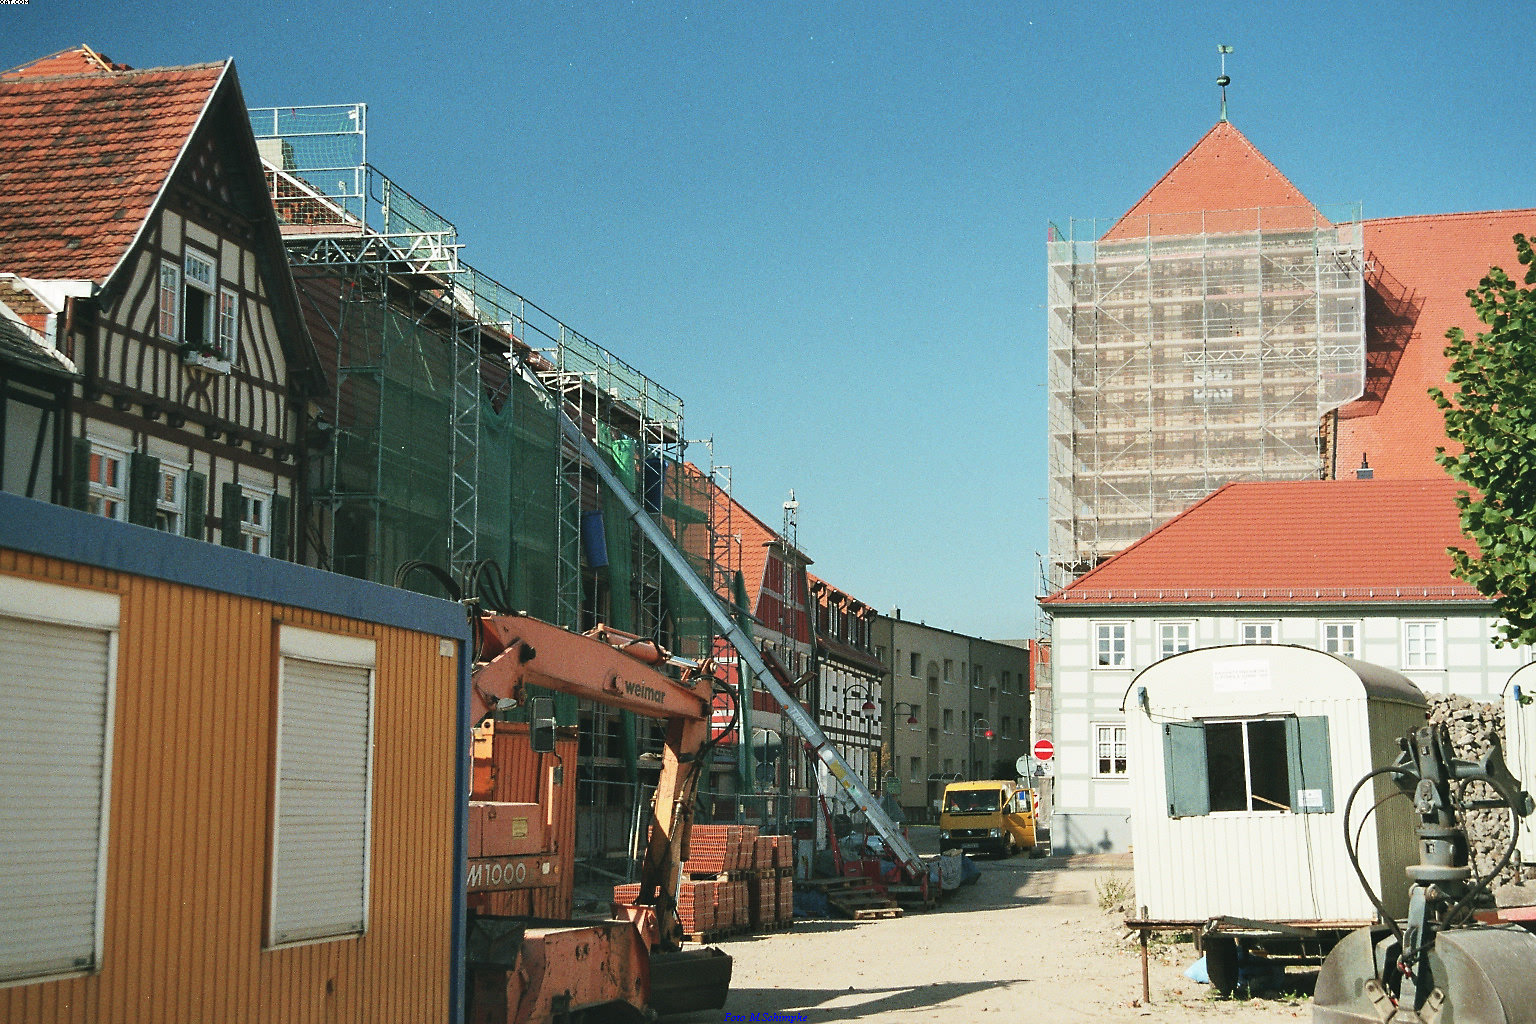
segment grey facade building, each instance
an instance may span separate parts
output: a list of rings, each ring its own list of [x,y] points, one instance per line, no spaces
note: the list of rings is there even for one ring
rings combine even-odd
[[[874,653],[890,670],[881,718],[889,768],[882,782],[912,822],[933,820],[945,784],[959,780],[1015,777],[1015,760],[1028,752],[1032,737],[1030,707],[1030,650],[902,619],[899,611],[876,617],[873,630]]]

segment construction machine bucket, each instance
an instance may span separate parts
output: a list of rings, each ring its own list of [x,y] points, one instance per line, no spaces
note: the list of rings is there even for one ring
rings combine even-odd
[[[1388,1019],[1405,1024],[1448,1020],[1460,1024],[1536,1024],[1536,936],[1516,926],[1454,928],[1437,933],[1427,958],[1432,987],[1417,1008],[1397,1005],[1400,990],[1396,974],[1397,944],[1391,932],[1381,926],[1356,930],[1339,942],[1328,955],[1320,971],[1314,995],[1314,1024],[1377,1024]]]
[[[650,996],[648,1008],[663,1016],[724,1007],[728,993],[732,970],[732,959],[718,948],[708,947],[678,952],[652,954],[650,965]]]

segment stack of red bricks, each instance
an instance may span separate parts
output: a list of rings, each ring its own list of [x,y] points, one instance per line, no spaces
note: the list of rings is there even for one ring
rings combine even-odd
[[[677,908],[679,920],[684,932],[693,935],[714,931],[717,927],[717,891],[721,883],[711,880],[684,880],[680,885]],[[637,883],[616,885],[613,891],[613,902],[619,906],[632,906],[638,898],[641,886]]]

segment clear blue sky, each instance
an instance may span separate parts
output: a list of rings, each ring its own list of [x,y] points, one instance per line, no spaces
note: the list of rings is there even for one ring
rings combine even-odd
[[[1217,120],[1217,43],[1231,44],[1229,116],[1316,204],[1363,202],[1366,217],[1533,206],[1529,8],[1519,3],[1278,4],[842,3],[217,3],[36,0],[0,9],[0,68],[83,42],[136,67],[233,58],[251,106],[367,102],[371,162],[458,224],[468,260],[683,396],[691,438],[714,437],[716,462],[732,465],[736,497],[773,525],[791,487],[800,501],[799,538],[821,576],[884,610],[996,639],[1031,633],[1037,554],[1045,548],[1044,375],[1046,222],[1121,214]]]

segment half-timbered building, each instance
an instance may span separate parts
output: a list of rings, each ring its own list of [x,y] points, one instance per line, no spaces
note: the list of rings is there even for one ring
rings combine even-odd
[[[304,464],[305,397],[318,379],[318,364],[301,316],[233,62],[134,70],[81,45],[0,74],[0,303],[12,311],[0,353],[5,462],[0,487],[171,532],[285,558],[300,558],[291,541]]]

